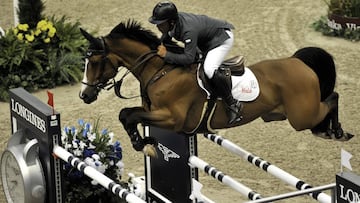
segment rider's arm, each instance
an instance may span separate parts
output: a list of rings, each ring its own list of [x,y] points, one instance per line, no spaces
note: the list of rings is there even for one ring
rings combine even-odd
[[[184,65],[188,65],[194,63],[197,51],[197,37],[194,37],[192,33],[188,32],[187,31],[184,35],[183,39],[184,47],[184,53],[180,54],[178,54],[167,51],[165,56],[164,59],[166,62],[174,64]]]

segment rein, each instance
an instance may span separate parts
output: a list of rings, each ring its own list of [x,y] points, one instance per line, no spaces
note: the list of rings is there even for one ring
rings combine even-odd
[[[91,87],[95,88],[99,91],[102,89],[109,91],[114,86],[114,91],[117,96],[122,99],[130,99],[135,98],[140,96],[126,97],[122,95],[120,90],[124,79],[130,72],[136,73],[140,67],[144,66],[145,63],[157,55],[157,50],[152,50],[145,53],[138,57],[135,61],[134,66],[128,69],[121,78],[117,81],[113,78],[104,83],[100,82],[93,84],[89,84],[82,81],[81,83]],[[103,37],[99,38],[101,42],[101,50],[90,49],[86,54],[86,59],[94,55],[100,55],[102,56],[100,69],[104,69],[107,61],[110,60],[107,58],[108,50],[105,41]],[[143,90],[141,92],[141,96],[148,98],[146,91],[149,85],[153,83],[170,71],[171,70],[166,70],[160,71],[164,68],[162,66],[151,78],[145,85]],[[112,67],[116,73],[115,75],[118,73],[120,68],[115,67],[112,63]],[[137,73],[141,75],[144,70],[144,68]]]
[[[156,50],[151,50],[151,51],[144,54],[138,57],[135,62],[135,66],[131,68],[131,71],[135,72],[136,70],[137,69],[152,58],[158,55]],[[123,82],[123,80],[130,72],[130,70],[126,70],[128,71],[121,77],[121,79],[115,82],[115,79],[113,84],[114,88],[115,95],[122,99],[130,99],[135,98],[140,96],[138,96],[126,97],[122,95],[120,90]],[[140,74],[141,74],[143,70],[139,73]]]

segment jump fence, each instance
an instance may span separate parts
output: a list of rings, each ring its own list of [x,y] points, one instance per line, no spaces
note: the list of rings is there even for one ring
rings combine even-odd
[[[196,156],[190,156],[189,161],[190,165],[197,168],[202,170],[213,177],[214,178],[234,189],[250,199],[251,200],[261,199],[261,195],[257,193],[253,190],[246,186],[238,182],[231,177],[218,170],[214,167],[209,164]]]
[[[250,163],[265,171],[286,183],[294,187],[299,190],[303,190],[307,189],[312,188],[312,186],[299,179],[283,170],[274,165],[273,165],[259,157],[258,157],[247,151],[230,141],[218,135],[212,134],[204,134],[204,137],[210,140],[237,155],[246,160]],[[314,192],[309,194],[313,198],[317,200],[322,203],[331,203],[331,196],[326,194],[322,192]]]

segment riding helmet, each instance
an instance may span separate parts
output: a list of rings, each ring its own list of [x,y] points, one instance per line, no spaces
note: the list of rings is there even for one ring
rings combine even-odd
[[[169,1],[162,1],[164,2],[160,2],[154,7],[153,11],[153,15],[149,18],[149,22],[153,24],[160,24],[165,22],[169,20],[177,20],[178,18],[178,12],[176,7],[175,4]]]

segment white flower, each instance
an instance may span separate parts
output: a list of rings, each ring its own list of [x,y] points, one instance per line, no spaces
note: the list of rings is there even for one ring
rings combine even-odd
[[[96,149],[96,145],[95,147],[92,143],[89,143],[88,149]]]
[[[106,153],[102,152],[100,152],[98,153],[101,158],[105,158],[106,157]]]
[[[118,174],[118,176],[122,176],[123,172],[124,172],[124,168],[120,168],[122,169],[118,169],[116,170],[116,174]]]
[[[78,145],[77,140],[73,140],[72,143],[73,148],[78,148]]]
[[[85,142],[81,141],[80,140],[79,147],[79,148],[83,150],[87,145]]]
[[[80,157],[78,156],[82,156],[82,152],[84,152],[80,149],[74,149],[73,152],[74,155]]]
[[[96,133],[90,133],[92,131],[89,131],[89,133],[88,132],[87,136],[91,143],[92,142],[96,139]]]
[[[124,167],[124,163],[122,161],[118,161],[116,164],[116,166],[120,169]]]
[[[100,172],[102,173],[106,173],[105,172],[107,168],[107,166],[102,164],[100,161],[101,164],[98,165],[96,169]]]
[[[113,166],[114,165],[114,161],[112,160],[110,160],[109,163],[110,166]]]
[[[86,157],[84,161],[87,165],[92,167],[95,168],[95,163],[94,159],[90,157]]]
[[[72,148],[72,144],[65,144],[64,147],[65,149],[69,151],[68,149],[71,149]]]
[[[108,134],[110,139],[108,142],[108,145],[112,145],[113,144],[113,140],[114,134],[113,132],[109,132]]]
[[[99,160],[100,158],[101,157],[97,154],[93,154],[92,157],[94,160]]]

